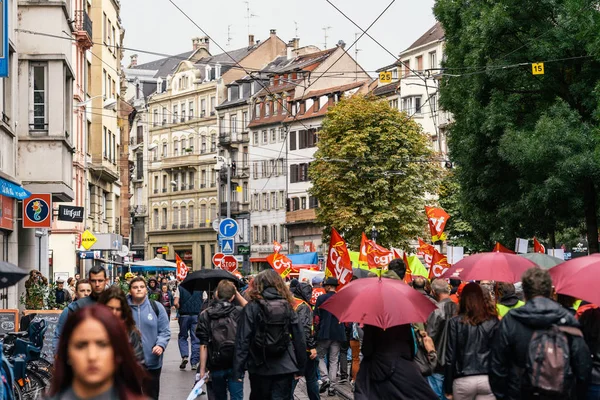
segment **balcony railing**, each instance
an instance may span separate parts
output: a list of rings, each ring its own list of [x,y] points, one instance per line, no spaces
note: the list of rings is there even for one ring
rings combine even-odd
[[[90,18],[85,10],[79,10],[75,12],[74,28],[76,33],[80,39],[81,42],[84,42],[84,47],[88,48],[92,46],[92,29],[93,25]]]

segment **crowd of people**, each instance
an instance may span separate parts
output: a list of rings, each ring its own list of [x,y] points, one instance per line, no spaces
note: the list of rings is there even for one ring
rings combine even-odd
[[[172,292],[161,280],[127,276],[129,290],[126,294],[119,285],[107,285],[106,271],[94,266],[86,279],[75,282],[75,300],[63,311],[55,335],[58,373],[49,394],[57,399],[85,398],[102,393],[114,394],[121,398],[159,398],[163,354],[170,340],[170,308],[175,308],[180,329],[178,340],[182,371],[190,362],[198,380],[206,380],[209,399],[244,399],[244,378],[249,377],[251,399],[291,399],[301,376],[310,400],[320,399],[321,394],[335,395],[336,388],[349,380],[356,400],[371,399],[600,399],[600,309],[590,304],[575,305],[575,299],[562,297],[558,302],[548,272],[538,268],[529,269],[518,284],[486,281],[471,282],[413,277],[410,286],[436,306],[426,321],[383,329],[358,323],[340,323],[336,316],[320,306],[335,295],[339,286],[336,278],[315,278],[311,282],[285,281],[272,269],[259,273],[241,290],[230,280],[221,281],[213,293],[191,292],[180,286]],[[382,279],[404,280],[406,271],[402,262],[392,261]],[[79,332],[94,327],[94,336],[82,337]],[[102,319],[108,312],[117,317],[108,322]],[[325,292],[315,299],[314,291]],[[90,349],[84,358],[82,348]]]

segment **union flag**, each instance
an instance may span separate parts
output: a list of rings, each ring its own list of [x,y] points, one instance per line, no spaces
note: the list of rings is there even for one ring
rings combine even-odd
[[[346,243],[336,230],[332,228],[330,244],[326,263],[327,275],[335,277],[338,281],[338,289],[349,283],[353,275],[352,266]]]
[[[533,239],[534,249],[534,253],[540,253],[545,254],[545,246],[540,243],[535,236]]]
[[[175,254],[176,258],[176,276],[179,281],[183,281],[186,277],[189,269],[179,256],[178,254]]]
[[[452,266],[448,263],[447,256],[440,253],[434,249],[434,253],[432,257],[432,264],[430,268],[429,275],[429,280],[440,277]]]
[[[446,239],[446,235],[444,232],[445,226],[447,222],[450,217],[442,208],[438,208],[425,206],[425,210],[427,217],[432,239],[432,242],[435,242]]]

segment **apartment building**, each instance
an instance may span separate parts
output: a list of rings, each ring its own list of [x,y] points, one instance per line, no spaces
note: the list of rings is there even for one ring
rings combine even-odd
[[[221,54],[210,55],[208,38],[197,38],[193,40],[194,49],[183,61],[164,59],[134,67],[141,70],[156,70],[158,91],[150,96],[148,103],[150,128],[148,137],[149,159],[147,164],[149,185],[148,206],[151,221],[147,236],[146,256],[155,255],[158,248],[168,246],[167,259],[174,259],[176,253],[194,269],[210,267],[212,255],[217,251],[217,236],[210,223],[219,217],[218,174],[214,169],[219,146],[219,132],[216,106],[227,99],[227,85],[245,76],[248,72],[262,68],[275,57],[285,52],[285,45],[272,29],[269,38],[263,42],[249,38],[248,46]],[[169,68],[165,79],[163,73]]]

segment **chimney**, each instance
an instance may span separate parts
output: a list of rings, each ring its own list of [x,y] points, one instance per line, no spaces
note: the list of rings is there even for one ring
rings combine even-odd
[[[286,46],[286,51],[287,51],[286,55],[288,60],[292,59],[293,55],[293,40],[290,40]]]
[[[270,37],[272,38],[276,38],[276,31],[275,29],[271,29],[270,32]]]
[[[254,35],[250,34],[249,33],[248,39],[249,47],[253,46],[254,44]]]
[[[300,39],[298,38],[294,38],[292,39],[293,45],[294,50],[298,50],[299,46],[299,43]]]
[[[129,68],[132,68],[137,66],[138,58],[138,54],[132,54],[130,57],[131,61],[130,62]]]
[[[197,37],[192,39],[193,46],[193,50],[205,49],[208,53],[209,51],[209,38],[205,36],[203,37]]]
[[[197,50],[199,47],[200,42],[200,38],[198,37],[194,37],[196,38],[192,38],[193,50]]]

